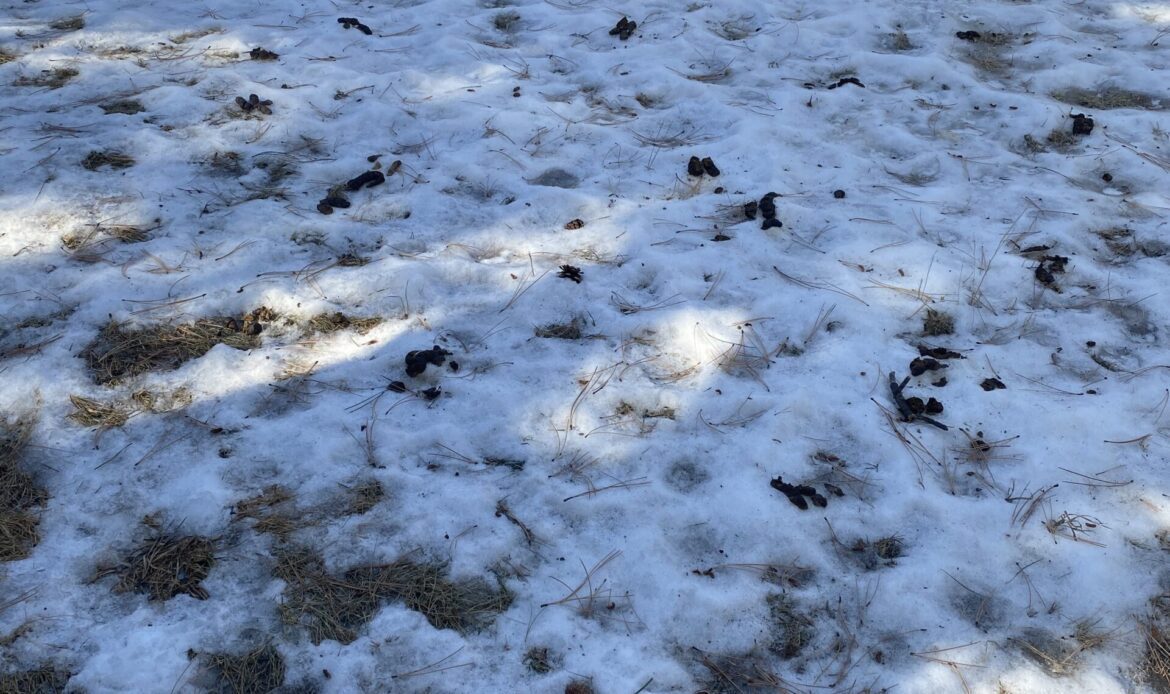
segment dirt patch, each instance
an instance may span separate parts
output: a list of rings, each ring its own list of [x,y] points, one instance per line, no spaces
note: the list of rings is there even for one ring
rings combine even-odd
[[[242,655],[234,655],[227,653],[217,653],[209,655],[207,661],[208,667],[215,679],[215,684],[208,690],[214,694],[265,694],[280,688],[285,682],[286,668],[284,659],[276,648],[269,644]]]
[[[0,418],[0,561],[12,561],[26,558],[39,541],[37,530],[41,519],[31,511],[36,507],[44,505],[48,498],[47,492],[33,482],[32,477],[20,469],[24,451],[28,444],[34,422],[31,416],[7,420]]]
[[[114,593],[136,592],[148,595],[151,600],[168,600],[182,593],[203,601],[210,596],[200,584],[209,574],[215,562],[213,540],[205,537],[161,535],[146,540],[130,553],[117,565],[99,567],[94,576],[94,581],[115,575],[118,579],[113,588]]]
[[[400,601],[408,608],[422,613],[436,629],[451,629],[465,633],[485,627],[511,604],[513,597],[505,588],[480,580],[453,582],[446,578],[444,565],[401,560],[388,564],[355,567],[339,575],[328,573],[322,560],[310,551],[301,549],[281,552],[273,574],[286,582],[283,602],[279,609],[284,622],[306,628],[314,645],[329,639],[348,645],[358,637],[358,632],[387,602]]]
[[[259,347],[258,329],[245,330],[245,326],[235,318],[218,317],[198,320],[192,323],[129,329],[124,324],[110,321],[81,354],[97,383],[110,386],[130,377],[149,372],[174,370],[187,361],[203,356],[219,343],[242,351]]]

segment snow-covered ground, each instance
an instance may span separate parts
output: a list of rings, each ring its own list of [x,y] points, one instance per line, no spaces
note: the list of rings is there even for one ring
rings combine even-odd
[[[1101,692],[1160,690],[1146,647],[1170,587],[1169,326],[1170,139],[1170,5],[1150,2],[700,1],[607,5],[597,0],[237,1],[8,0],[0,24],[0,413],[33,427],[5,468],[47,495],[1,509],[5,521],[34,514],[38,542],[2,565],[0,663],[5,674],[33,671],[79,692],[309,691],[337,692],[692,692],[696,691]],[[358,577],[405,566],[424,569],[448,594],[384,591],[347,623],[348,636],[321,630],[339,604],[313,603],[327,585],[356,600]],[[182,363],[168,356],[110,370],[111,351],[162,327],[225,343]],[[890,374],[905,396],[943,404],[928,420],[900,412]],[[184,588],[151,595],[142,577],[157,567]],[[433,601],[444,600],[464,629],[436,628]],[[344,183],[374,169],[386,182],[351,192]],[[710,158],[721,175],[689,175],[689,158]],[[352,203],[323,215],[317,205],[333,193]],[[459,591],[478,593],[482,604],[464,616]],[[782,225],[762,228],[769,198]],[[250,661],[263,677],[231,674]],[[637,27],[611,34],[624,13]]]

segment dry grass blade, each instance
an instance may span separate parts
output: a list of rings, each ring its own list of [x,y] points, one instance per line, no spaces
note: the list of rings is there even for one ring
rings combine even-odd
[[[639,305],[629,301],[615,291],[611,295],[611,300],[621,313],[628,315],[646,311],[650,311],[665,308],[683,303],[687,300],[677,294],[673,296],[651,304]]]
[[[830,283],[802,279],[786,274],[777,267],[773,265],[773,270],[784,279],[799,286],[812,289],[818,289],[830,291],[855,300],[864,305],[869,307],[869,304],[857,296],[846,291]]]
[[[960,668],[965,667],[970,667],[981,668],[986,666],[979,664],[957,662],[947,657],[942,656],[939,654],[947,653],[976,645],[980,642],[972,642],[963,645],[920,652],[914,652],[910,655],[932,662],[944,665],[951,669],[959,679],[964,692],[970,694],[971,691],[962,673]]]
[[[621,550],[614,550],[595,563],[592,568],[587,568],[582,561],[581,566],[585,573],[584,577],[576,587],[571,588],[566,584],[558,579],[553,579],[570,590],[568,593],[560,599],[540,605],[541,608],[557,605],[575,604],[583,600],[596,596],[601,584],[596,589],[593,584],[597,573],[621,554]]]
[[[1055,542],[1058,537],[1063,537],[1099,547],[1105,547],[1104,544],[1090,539],[1085,536],[1104,526],[1099,519],[1083,514],[1070,514],[1064,510],[1060,515],[1054,517],[1050,515],[1044,520],[1044,528],[1052,535]]]
[[[788,694],[800,691],[767,667],[766,662],[763,658],[750,653],[742,656],[710,654],[697,648],[691,648],[696,654],[700,664],[710,672],[713,679],[706,683],[706,691],[723,694],[742,694],[768,692]]]
[[[437,661],[431,663],[415,670],[390,675],[392,679],[402,679],[430,674],[447,670],[471,666],[471,662],[448,665],[442,665],[446,662],[462,651],[464,647],[461,646],[453,652]]]
[[[1048,493],[1058,486],[1054,484],[1037,490],[1029,494],[1014,496],[1009,493],[1007,500],[1015,504],[1010,522],[1012,526],[1018,525],[1022,528],[1040,507]]]

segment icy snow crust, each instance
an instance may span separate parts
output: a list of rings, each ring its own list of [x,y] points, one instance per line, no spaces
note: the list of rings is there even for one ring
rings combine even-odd
[[[1142,688],[1143,634],[1135,621],[1166,588],[1167,442],[1167,116],[1165,8],[1118,2],[643,2],[437,0],[366,2],[10,2],[4,7],[0,203],[0,409],[39,415],[24,465],[49,492],[32,556],[3,566],[2,657],[7,672],[49,664],[72,674],[72,691],[190,692],[212,687],[205,656],[273,643],[286,660],[286,686],[324,692],[561,692],[570,680],[590,680],[596,692],[736,691],[710,667],[733,655],[764,673],[742,691],[825,691],[1124,692]],[[350,644],[312,643],[303,627],[280,622],[283,582],[272,575],[278,549],[295,546],[318,551],[331,572],[404,558],[446,563],[449,577],[503,582],[514,600],[486,629],[464,633],[433,628],[422,614],[389,600]],[[244,314],[262,306],[275,312],[252,351],[220,346],[178,367],[99,386],[80,354],[112,317],[132,328]],[[217,562],[202,585],[209,595],[156,602],[90,577],[153,534],[141,521],[152,514],[171,532],[215,538]],[[71,394],[111,403],[182,388],[192,400],[100,432],[69,420]],[[886,378],[904,379],[920,345],[958,350],[965,357],[911,379],[905,394],[941,400],[946,430],[900,419]],[[292,491],[290,536],[262,533],[232,508],[275,484]],[[373,167],[402,163],[383,185],[346,194],[353,206],[322,216],[315,206],[334,187]],[[370,332],[306,333],[310,316],[336,312],[385,319]],[[1150,100],[1117,108],[1058,101],[1068,89],[1141,91]],[[62,245],[100,226],[138,225],[147,239],[128,243],[99,232],[97,249]],[[436,344],[456,362],[407,378],[404,355]],[[783,227],[764,230],[741,209],[772,190]],[[829,503],[802,511],[769,483],[811,484]],[[364,514],[345,511],[349,490],[377,480],[387,495]],[[1057,673],[1031,651],[1050,638],[1078,653]],[[88,153],[114,150],[135,158],[129,168],[82,168]],[[927,308],[954,316],[954,335],[923,336]],[[795,655],[783,649],[785,615],[808,628]],[[859,546],[897,535],[902,556],[877,558]],[[1096,624],[1106,643],[1078,650],[1076,624]],[[712,157],[721,176],[688,177],[688,157]],[[1045,254],[1069,258],[1047,285],[1035,273]],[[576,321],[577,339],[535,337],[535,329]],[[273,113],[243,112],[233,100],[256,92]],[[639,26],[626,42],[608,33],[623,12]],[[533,672],[524,654],[547,647],[552,671]],[[1071,136],[1072,112],[1095,119],[1091,135]],[[36,81],[64,67],[78,71],[57,88]],[[139,100],[141,113],[104,113],[117,100]],[[1096,526],[1071,534],[1063,512]],[[564,264],[582,269],[582,283],[557,276]],[[534,538],[496,511],[501,499]],[[345,29],[336,18],[353,16],[373,30]],[[279,54],[274,62],[249,58],[257,46]],[[1122,243],[1107,244],[1100,232],[1122,229]],[[83,28],[49,26],[80,14]]]

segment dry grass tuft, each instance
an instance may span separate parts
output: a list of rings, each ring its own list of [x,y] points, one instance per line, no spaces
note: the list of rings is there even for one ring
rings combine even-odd
[[[564,694],[595,694],[596,691],[589,680],[581,679],[574,679],[565,686]]]
[[[379,317],[359,318],[348,316],[340,312],[333,313],[321,313],[309,319],[306,328],[307,334],[328,334],[343,330],[352,329],[360,334],[364,334],[383,322],[383,318]]]
[[[551,655],[548,647],[543,647],[533,646],[527,650],[523,657],[523,661],[526,667],[531,671],[538,674],[545,674],[551,672],[554,668],[554,660]]]
[[[453,582],[444,577],[444,565],[399,560],[389,564],[356,567],[340,575],[330,575],[319,557],[305,549],[281,552],[274,574],[287,583],[280,611],[284,623],[305,626],[314,645],[328,638],[347,645],[357,638],[359,629],[375,616],[385,601],[403,601],[408,608],[422,613],[436,629],[452,629],[464,633],[485,627],[511,604],[513,597],[503,586],[495,587],[482,580]]]
[[[711,694],[738,694],[772,692],[791,692],[796,690],[790,688],[785,681],[769,668],[765,659],[756,654],[751,653],[743,655],[719,655],[704,652],[698,649],[693,649],[700,664],[710,672],[710,679],[705,682],[702,690]]]
[[[905,31],[900,28],[889,36],[888,42],[891,49],[900,52],[909,51],[916,48]]]
[[[352,494],[349,508],[351,513],[357,515],[364,514],[370,510],[385,498],[385,492],[381,483],[375,480],[372,480],[361,485],[352,490]]]
[[[1045,138],[1045,142],[1054,150],[1058,152],[1067,152],[1076,147],[1079,143],[1078,138],[1070,132],[1060,128],[1054,128]]]
[[[927,308],[923,323],[923,334],[929,336],[949,335],[954,333],[955,323],[954,317],[950,314],[946,312],[933,309]]]
[[[193,536],[160,535],[146,540],[117,565],[99,567],[92,580],[96,581],[108,576],[117,576],[118,580],[113,589],[114,593],[136,592],[148,595],[151,600],[168,600],[184,593],[202,601],[210,596],[200,584],[209,574],[215,562],[213,539]]]
[[[113,150],[95,151],[88,152],[87,156],[81,161],[82,167],[90,171],[95,171],[104,166],[108,166],[114,169],[122,169],[131,167],[137,163],[134,157],[123,152]]]
[[[127,422],[131,413],[121,405],[104,403],[99,401],[70,394],[69,399],[76,410],[67,417],[84,426],[90,427],[113,428],[121,426]]]
[[[583,322],[580,318],[574,318],[566,323],[555,323],[534,327],[534,336],[541,338],[576,340],[581,338],[583,334],[582,332]]]
[[[240,502],[234,507],[233,512],[236,516],[244,518],[259,518],[268,510],[275,506],[292,499],[293,495],[291,491],[281,485],[272,485],[264,489],[260,494]]]
[[[35,669],[0,675],[0,694],[57,694],[65,692],[68,682],[72,676],[71,673],[59,670],[48,664]]]
[[[1064,103],[1088,109],[1104,110],[1125,108],[1151,110],[1164,110],[1169,107],[1160,99],[1152,94],[1111,86],[1107,86],[1094,89],[1087,89],[1076,87],[1065,88],[1049,93],[1053,98]]]
[[[233,512],[237,519],[249,518],[255,521],[253,527],[257,532],[272,535],[282,542],[287,541],[292,532],[301,526],[301,519],[294,514],[287,503],[294,497],[291,491],[281,485],[273,485],[266,488],[255,496],[240,502],[234,507]]]
[[[775,593],[768,596],[766,600],[768,606],[771,625],[772,637],[771,642],[768,646],[769,650],[784,659],[790,659],[799,656],[815,635],[812,619],[800,611],[791,597],[781,593]]]
[[[139,410],[156,414],[176,411],[185,408],[193,402],[194,396],[187,387],[179,387],[171,391],[160,391],[138,390],[131,395],[131,399]]]
[[[249,331],[245,332],[239,322],[232,318],[212,318],[179,325],[167,325],[136,329],[128,329],[122,324],[112,321],[105,326],[81,354],[92,372],[96,382],[103,385],[115,384],[127,378],[151,371],[166,371],[175,369],[188,361],[202,356],[219,344],[242,350],[257,348],[260,343],[258,336]]]
[[[716,22],[709,22],[708,27],[713,34],[727,41],[741,41],[754,35],[760,31],[760,26],[753,15],[747,15],[727,19]]]
[[[31,512],[32,508],[43,505],[49,499],[46,491],[35,484],[30,476],[19,468],[23,453],[31,436],[34,421],[31,416],[9,420],[0,419],[0,561],[12,561],[27,558],[39,540],[38,532],[39,518]]]
[[[16,59],[15,55],[7,51],[0,49],[0,65],[6,64]]]
[[[1139,620],[1139,630],[1145,640],[1145,652],[1140,667],[1145,680],[1154,691],[1164,694],[1170,691],[1170,634],[1165,630],[1161,619],[1151,616]]]
[[[116,114],[133,115],[147,110],[140,101],[133,99],[122,99],[99,105],[105,114]]]
[[[1061,677],[1073,674],[1081,662],[1079,657],[1083,649],[1068,639],[1062,639],[1044,629],[1029,627],[1022,630],[1019,635],[1008,639],[1017,647],[1023,655],[1037,664],[1051,677]]]
[[[35,77],[23,76],[14,81],[14,86],[45,87],[52,89],[57,89],[63,87],[71,80],[79,75],[79,71],[73,68],[55,68],[57,69],[43,71]]]
[[[49,24],[50,29],[60,31],[77,31],[84,28],[86,24],[83,14],[70,17],[65,17],[54,21]]]
[[[267,644],[241,656],[224,653],[209,654],[208,665],[216,680],[216,684],[209,690],[214,694],[265,694],[279,688],[284,684],[286,669],[284,658],[274,646]]]
[[[522,18],[520,14],[511,10],[507,10],[496,13],[493,17],[491,21],[494,28],[499,31],[505,33],[514,33],[518,31],[522,22]]]

